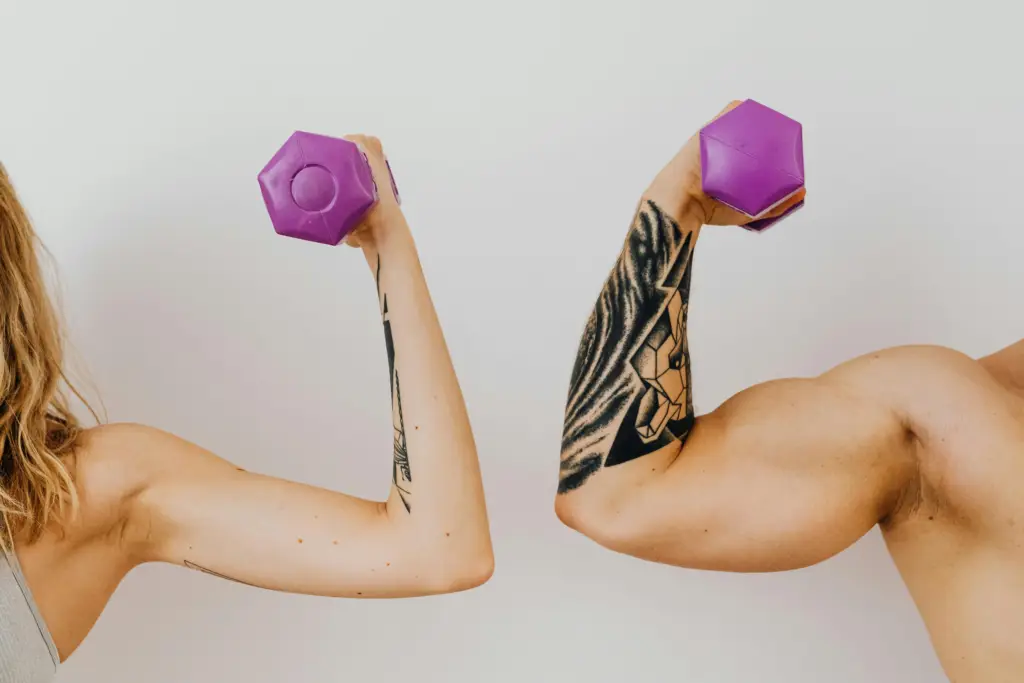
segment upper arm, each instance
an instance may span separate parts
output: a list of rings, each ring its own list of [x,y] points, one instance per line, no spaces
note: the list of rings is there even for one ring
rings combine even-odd
[[[362,597],[396,597],[446,592],[468,588],[487,580],[488,568],[474,565],[468,554],[458,552],[457,538],[414,527],[409,515],[392,514],[388,505],[308,485],[247,472],[189,442],[159,430],[133,425],[108,426],[104,447],[121,451],[124,461],[139,472],[129,505],[129,544],[137,562],[158,561],[174,563],[244,583],[275,590],[320,595]]]
[[[882,397],[866,395],[856,379],[860,373],[855,366],[845,366],[820,378],[771,382],[741,392],[712,413],[699,419],[684,446],[673,445],[634,463],[598,473],[575,503],[571,493],[558,503],[567,522],[612,549],[651,560],[690,567],[736,571],[770,571],[809,566],[845,549],[884,517],[912,469],[908,433],[899,415],[887,407]]]

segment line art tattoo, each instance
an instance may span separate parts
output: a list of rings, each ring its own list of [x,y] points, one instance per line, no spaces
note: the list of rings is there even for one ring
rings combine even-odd
[[[195,570],[218,578],[253,587],[259,587],[254,584],[248,583],[214,571],[196,564],[188,560],[184,560],[184,567]]]
[[[411,484],[412,480],[401,401],[400,381],[395,366],[395,349],[386,294],[380,292],[380,280],[381,260],[378,256],[376,275],[378,296],[381,301],[383,323],[388,360],[392,402],[393,442],[393,483],[407,512],[411,512]]]
[[[693,232],[683,232],[677,222],[651,201],[641,203],[622,251],[585,326],[572,373],[563,429],[559,494],[576,489],[600,469],[625,463],[653,452],[673,442],[684,443],[694,424],[689,353],[686,330],[692,268]]]

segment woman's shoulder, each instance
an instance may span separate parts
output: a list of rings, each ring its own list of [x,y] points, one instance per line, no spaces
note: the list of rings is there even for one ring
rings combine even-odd
[[[164,442],[173,437],[153,427],[131,423],[111,423],[97,426],[81,431],[68,464],[79,498],[79,520],[85,529],[105,528],[118,523],[126,517],[133,500],[144,490],[155,469],[160,451],[165,449]]]

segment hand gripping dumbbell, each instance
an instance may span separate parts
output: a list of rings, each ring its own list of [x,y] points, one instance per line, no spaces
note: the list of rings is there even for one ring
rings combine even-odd
[[[699,134],[703,190],[706,195],[754,219],[742,227],[761,232],[801,208],[803,200],[780,216],[768,219],[763,216],[804,188],[804,172],[802,127],[800,123],[753,100],[747,100],[701,129]]]
[[[299,131],[292,135],[259,174],[258,178],[264,200],[275,230],[278,234],[328,245],[337,245],[360,224],[380,198],[368,160],[359,146],[351,141]],[[399,194],[388,164],[392,189],[397,200]]]

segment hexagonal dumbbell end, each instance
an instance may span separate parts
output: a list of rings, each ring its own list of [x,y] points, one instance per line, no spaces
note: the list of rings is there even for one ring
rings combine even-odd
[[[292,135],[259,174],[258,178],[264,200],[276,232],[282,235],[329,245],[337,245],[358,226],[378,200],[377,190],[369,164],[359,147],[351,141],[298,131]]]
[[[792,207],[782,216],[764,219],[760,217],[791,197],[804,186],[804,172],[802,127],[800,123],[753,100],[746,101],[706,126],[699,132],[703,190],[706,195],[754,219],[744,227],[759,233],[802,207],[803,201]]]

